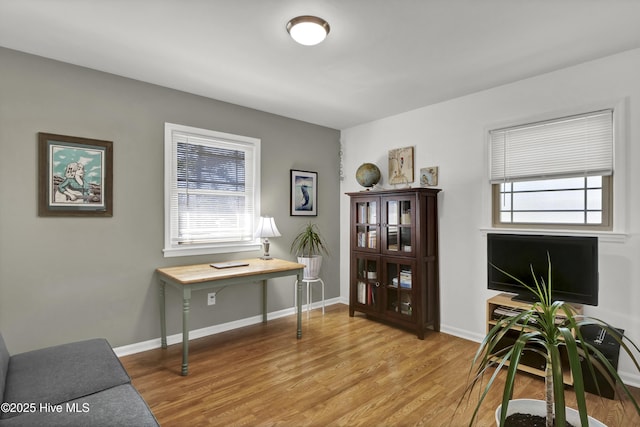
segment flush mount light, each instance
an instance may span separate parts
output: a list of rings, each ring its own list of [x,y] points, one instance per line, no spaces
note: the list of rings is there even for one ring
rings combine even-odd
[[[324,40],[330,31],[330,26],[326,21],[318,17],[312,16],[298,16],[298,17],[291,19],[287,24],[286,28],[293,39],[300,44],[308,46],[316,45]]]

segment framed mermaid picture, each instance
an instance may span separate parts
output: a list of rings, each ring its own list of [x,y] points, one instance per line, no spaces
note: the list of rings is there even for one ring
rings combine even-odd
[[[114,142],[45,133],[38,133],[38,174],[39,178],[38,201],[38,216],[89,216],[112,217],[113,149]]]
[[[317,216],[317,207],[318,199],[317,195],[318,185],[318,173],[314,172],[297,170],[291,170],[290,201],[290,216]]]

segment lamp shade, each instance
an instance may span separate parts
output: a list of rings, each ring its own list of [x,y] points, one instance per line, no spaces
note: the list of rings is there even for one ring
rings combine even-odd
[[[260,217],[255,233],[255,237],[260,238],[279,237],[281,235],[275,223],[274,218],[269,216]]]
[[[330,30],[329,24],[321,18],[313,16],[299,16],[289,21],[287,25],[287,30],[291,36],[297,43],[308,46],[316,45],[324,40],[328,34]]]

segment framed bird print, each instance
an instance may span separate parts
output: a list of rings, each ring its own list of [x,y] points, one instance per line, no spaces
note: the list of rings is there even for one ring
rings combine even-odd
[[[317,207],[318,199],[317,195],[318,185],[318,173],[309,171],[291,170],[290,193],[290,216],[317,216]]]

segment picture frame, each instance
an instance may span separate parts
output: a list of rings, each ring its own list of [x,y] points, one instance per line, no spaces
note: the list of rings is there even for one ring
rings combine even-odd
[[[414,182],[414,155],[413,157],[414,147],[404,147],[402,148],[389,150],[388,158],[389,164],[389,184],[393,185],[402,184],[408,184]]]
[[[317,216],[318,200],[318,172],[296,170],[290,169],[290,216]]]
[[[38,140],[38,216],[45,217],[57,216],[86,217],[113,217],[113,142],[93,139],[39,132]]]
[[[438,166],[431,166],[433,167],[420,168],[420,184],[423,186],[438,186]]]

